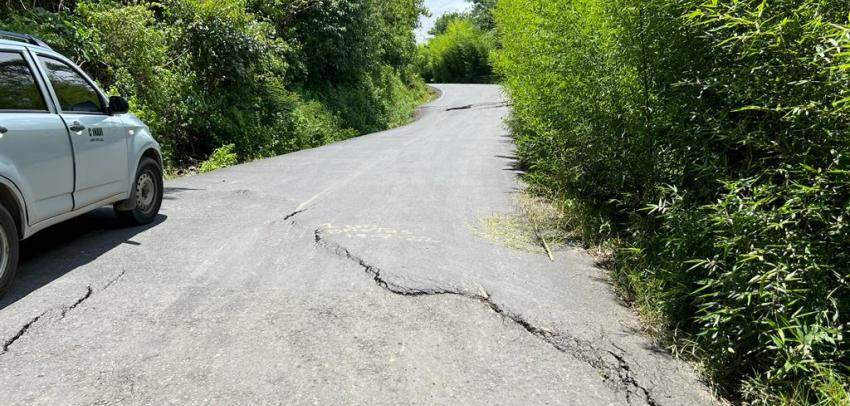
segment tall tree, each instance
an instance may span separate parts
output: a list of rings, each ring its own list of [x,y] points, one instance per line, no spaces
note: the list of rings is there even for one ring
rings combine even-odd
[[[439,16],[435,21],[434,26],[430,29],[428,33],[433,36],[437,36],[441,34],[445,33],[450,23],[455,20],[462,19],[467,17],[466,13],[456,12],[449,12]]]
[[[495,27],[495,24],[492,12],[496,4],[496,0],[467,0],[467,2],[472,3],[472,8],[470,12],[470,16],[479,28],[489,31]]]

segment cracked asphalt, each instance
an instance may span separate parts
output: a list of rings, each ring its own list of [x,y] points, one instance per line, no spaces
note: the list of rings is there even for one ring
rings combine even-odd
[[[0,400],[3,404],[419,404],[696,405],[717,403],[690,368],[641,335],[636,316],[619,302],[604,273],[582,249],[556,250],[554,263],[544,255],[513,250],[478,237],[473,230],[481,217],[514,211],[512,193],[519,188],[512,141],[502,121],[510,111],[497,85],[438,85],[444,95],[421,108],[420,120],[401,128],[167,183],[161,218],[150,227],[123,230],[107,208],[45,231],[26,243],[17,282],[0,303]]]

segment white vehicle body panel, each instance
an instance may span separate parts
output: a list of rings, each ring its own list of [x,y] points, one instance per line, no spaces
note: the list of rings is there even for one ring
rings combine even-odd
[[[67,131],[59,115],[47,113],[30,113],[24,114],[0,112],[0,123],[10,130],[0,138],[0,172],[12,178],[19,186],[29,202],[29,224],[31,225],[72,210],[73,206],[72,194],[74,190],[74,165],[73,154]]]
[[[76,179],[74,194],[74,209],[87,206],[108,197],[124,193],[128,190],[130,173],[126,171],[128,163],[128,140],[129,134],[124,120],[119,116],[115,116],[104,113],[87,113],[62,111],[58,114],[64,122],[74,150]],[[80,70],[70,61],[55,53],[36,51],[34,60],[38,63],[43,83],[50,83],[45,64],[41,58],[48,58],[66,64],[85,80],[97,92],[102,102],[106,103],[107,99],[88,76]],[[47,89],[55,105],[59,108],[58,98],[52,86]],[[70,128],[76,123],[83,124],[83,131],[74,131]]]
[[[81,215],[101,207],[115,203],[126,199],[128,195],[118,195],[93,203],[89,205],[38,223],[34,225],[26,227],[23,233],[22,239],[28,238],[36,233],[54,225]]]
[[[87,129],[80,132],[69,131],[75,155],[76,184],[74,194],[75,208],[86,206],[102,199],[106,196],[112,196],[125,193],[128,189],[130,181],[127,170],[128,160],[128,133],[123,122],[119,117],[111,116],[64,114],[60,115],[68,125],[75,122],[81,122]],[[103,135],[99,137],[89,132],[93,128],[98,128],[103,131]]]

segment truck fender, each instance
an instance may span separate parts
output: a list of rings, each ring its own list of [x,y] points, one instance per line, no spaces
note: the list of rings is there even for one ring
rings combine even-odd
[[[137,170],[142,158],[146,156],[152,152],[156,154],[156,159],[162,169],[163,164],[158,144],[153,141],[147,141],[138,146],[134,143],[131,150],[136,151],[134,157],[129,161],[131,164],[129,171],[131,181],[129,186],[128,197],[126,200],[120,202],[115,205],[115,209],[126,211],[135,209],[136,204],[135,193],[135,186],[134,182]]]
[[[24,239],[28,226],[28,217],[26,201],[17,185],[7,177],[0,175],[0,185],[4,186],[7,190],[11,191],[12,197],[14,199],[18,209],[18,213],[12,213],[18,216],[19,237]],[[7,209],[12,210],[12,207]]]

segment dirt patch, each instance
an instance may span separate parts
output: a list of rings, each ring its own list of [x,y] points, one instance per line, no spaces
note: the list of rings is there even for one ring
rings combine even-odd
[[[522,191],[514,194],[515,208],[514,213],[496,214],[482,218],[474,229],[475,234],[481,237],[514,249],[546,255],[550,252],[569,245],[572,239],[570,234],[565,226],[565,219],[562,213],[549,201],[541,197],[535,196],[526,191]]]

